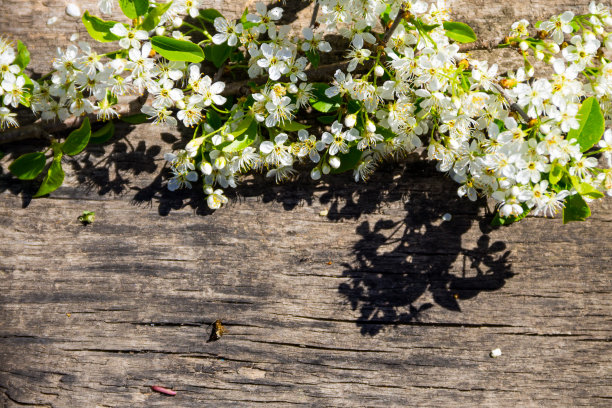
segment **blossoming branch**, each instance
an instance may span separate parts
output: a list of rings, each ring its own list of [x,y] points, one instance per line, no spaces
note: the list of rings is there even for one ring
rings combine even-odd
[[[604,52],[612,49],[610,9],[593,1],[583,16],[568,11],[532,26],[525,19],[514,23],[500,48],[512,48],[523,56],[524,65],[500,75],[497,65],[474,59],[459,46],[476,41],[476,35],[467,24],[451,21],[450,11],[443,0],[430,4],[421,0],[316,0],[311,26],[298,28],[279,24],[284,9],[258,3],[236,20],[225,18],[215,9],[202,9],[200,0],[121,0],[117,3],[132,24],[110,21],[85,12],[81,20],[94,41],[117,43],[116,52],[100,55],[85,41],[59,51],[50,74],[34,81],[24,73],[30,58],[24,43],[0,39],[0,130],[18,126],[15,108],[23,104],[49,123],[83,116],[79,126],[62,143],[50,135],[50,151],[29,153],[16,159],[9,168],[21,180],[35,179],[48,169],[36,197],[50,193],[63,183],[62,156],[79,154],[89,143],[105,143],[114,136],[114,121],[123,110],[118,100],[127,95],[148,94],[151,103],[141,107],[141,114],[122,118],[136,124],[149,119],[153,123],[194,128],[192,140],[181,150],[165,154],[173,173],[167,185],[171,191],[201,182],[209,207],[216,210],[228,201],[223,190],[235,187],[239,175],[258,170],[279,183],[290,178],[298,165],[309,167],[311,178],[351,171],[356,181],[365,181],[382,161],[401,158],[418,149],[426,149],[428,158],[459,184],[457,193],[475,201],[480,195],[494,200],[499,211],[493,223],[509,224],[531,213],[552,216],[562,210],[564,222],[583,220],[590,215],[589,202],[612,194],[612,129],[606,129],[612,118],[612,63]],[[323,54],[333,52],[329,34],[344,37],[345,60],[333,74],[333,81],[314,80]],[[554,73],[548,78],[535,74],[534,59],[552,66]],[[99,0],[100,13],[108,15],[117,4],[111,0]],[[108,121],[98,130],[92,133],[90,119]],[[232,83],[247,76],[249,80],[227,92]],[[600,154],[606,159],[604,168],[597,166]]]

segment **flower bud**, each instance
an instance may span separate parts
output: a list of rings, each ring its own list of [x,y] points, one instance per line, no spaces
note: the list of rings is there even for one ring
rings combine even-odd
[[[200,170],[204,175],[208,175],[212,174],[213,169],[211,164],[210,163],[206,161],[202,161],[200,165]]]
[[[336,156],[331,156],[329,159],[329,164],[332,168],[336,169],[340,167],[341,163],[341,160]]]
[[[536,52],[535,50],[535,55],[536,59],[541,60],[545,59],[544,58],[544,53],[542,51],[538,50]]]
[[[156,35],[161,36],[163,36],[165,32],[165,27],[161,26],[159,27],[157,27],[155,31]]]
[[[183,19],[180,17],[175,17],[172,22],[174,27],[177,28],[179,28],[183,23]]]
[[[214,169],[223,169],[227,165],[227,161],[225,157],[224,156],[220,156],[215,159],[213,166]]]
[[[315,167],[311,170],[310,175],[313,180],[319,180],[321,177],[321,173],[320,169]]]
[[[382,77],[383,76],[385,72],[384,73],[384,68],[379,65],[378,65],[374,68],[374,72],[375,76],[380,77]]]
[[[214,191],[213,187],[209,185],[204,185],[203,190],[205,194],[209,195],[213,193]]]
[[[554,43],[551,43],[549,47],[550,51],[554,54],[556,54],[560,52],[560,48],[558,44]]]
[[[366,124],[366,130],[371,133],[375,132],[376,130],[376,126],[373,122],[368,120]]]
[[[356,119],[357,119],[355,114],[350,114],[345,117],[344,122],[345,126],[349,127],[350,128],[354,127],[356,123]]]
[[[327,164],[323,164],[321,167],[323,168],[321,169],[323,174],[329,174],[331,170],[331,167]]]
[[[522,51],[526,51],[529,47],[528,43],[524,41],[521,41],[519,45],[519,47]]]

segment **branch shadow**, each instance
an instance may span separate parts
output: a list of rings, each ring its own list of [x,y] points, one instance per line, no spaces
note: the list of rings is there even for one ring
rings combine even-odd
[[[355,262],[344,264],[343,276],[348,280],[339,285],[338,291],[359,314],[357,324],[363,335],[374,336],[388,326],[419,323],[423,313],[436,305],[450,311],[461,312],[460,302],[476,297],[479,293],[498,290],[514,275],[509,258],[510,252],[503,241],[493,242],[489,234],[494,229],[490,224],[492,217],[483,201],[474,203],[458,197],[452,181],[429,174],[432,189],[421,189],[424,175],[435,169],[433,165],[414,164],[405,170],[401,183],[416,184],[408,193],[403,204],[405,215],[403,220],[381,219],[372,224],[369,220],[361,222],[355,232],[361,237],[354,245]],[[333,218],[354,217],[360,205],[349,204],[329,216]],[[462,236],[470,230],[474,223],[478,223],[480,234],[476,242],[463,242]],[[451,220],[445,221],[443,217],[446,213],[453,214]],[[418,167],[423,171],[419,176]]]

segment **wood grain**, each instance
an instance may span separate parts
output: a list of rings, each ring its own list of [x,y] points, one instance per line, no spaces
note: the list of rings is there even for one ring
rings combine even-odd
[[[612,274],[612,207],[609,198],[596,204],[589,221],[562,226],[561,221],[531,217],[509,228],[491,229],[485,207],[456,197],[456,184],[417,157],[386,166],[367,184],[355,184],[349,175],[331,177],[317,184],[304,177],[279,187],[257,174],[244,180],[226,208],[210,213],[199,190],[170,193],[165,188],[164,152],[183,146],[188,135],[163,126],[119,124],[114,142],[65,159],[66,184],[48,198],[31,200],[37,183],[16,181],[7,171],[8,162],[39,145],[6,145],[0,168],[0,406],[68,407],[351,406],[609,407],[612,399]],[[480,29],[502,22],[495,2],[453,2],[454,12]],[[60,10],[61,1],[0,1],[23,25],[29,18],[45,19],[43,7]],[[506,16],[529,17],[571,7],[570,2],[536,1],[502,6]],[[220,318],[229,333],[209,343],[210,325]],[[85,209],[97,213],[95,223],[84,227],[76,219]],[[173,398],[150,390],[153,384],[177,391]],[[3,13],[2,30],[19,33]],[[490,350],[500,347],[503,354],[498,359],[489,357]],[[452,214],[452,221],[441,221],[444,213]]]

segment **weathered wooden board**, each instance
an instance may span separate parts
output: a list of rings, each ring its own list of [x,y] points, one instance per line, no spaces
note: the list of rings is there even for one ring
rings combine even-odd
[[[456,197],[456,186],[430,164],[415,160],[386,168],[367,184],[356,184],[346,175],[316,184],[304,179],[279,187],[260,177],[246,179],[227,207],[211,214],[198,190],[172,193],[165,190],[163,153],[184,144],[177,130],[146,125],[119,125],[115,142],[66,159],[67,184],[47,199],[30,200],[36,183],[18,182],[5,170],[9,162],[31,146],[2,146],[7,155],[0,163],[0,406],[81,407],[322,406],[610,406],[612,398],[612,259],[611,200],[594,205],[593,217],[584,223],[562,226],[560,220],[530,218],[516,226],[493,230],[488,226],[484,208]],[[455,3],[454,11],[480,28],[501,23],[493,2],[467,2],[477,17]],[[570,2],[543,1],[509,6],[503,9],[512,19],[561,10]],[[61,9],[63,1],[3,1],[1,9],[18,15],[28,7],[40,15],[46,7]],[[207,343],[212,321],[221,318],[229,332],[218,341]],[[96,211],[96,222],[84,227],[76,220],[83,210]],[[174,398],[155,393],[149,386],[158,384],[178,391]],[[490,359],[489,350],[500,347],[504,355]],[[18,32],[3,22],[1,31]],[[452,221],[441,221],[445,212],[453,215]]]

